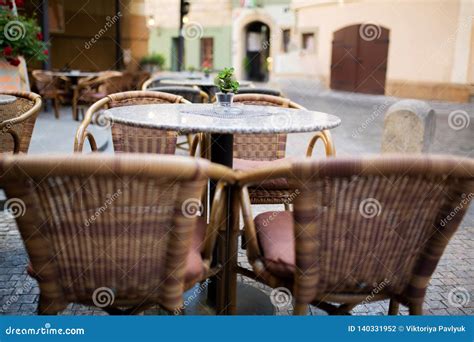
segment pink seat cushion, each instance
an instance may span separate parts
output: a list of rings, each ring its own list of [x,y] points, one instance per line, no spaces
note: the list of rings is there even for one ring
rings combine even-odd
[[[199,281],[204,275],[205,270],[202,259],[201,252],[205,238],[207,224],[204,218],[199,218],[197,225],[196,230],[194,231],[191,248],[187,256],[186,263],[185,283],[191,285]],[[39,279],[30,262],[27,267],[27,272],[32,278]]]
[[[255,219],[255,224],[258,238],[265,262],[265,265],[268,271],[276,276],[284,278],[292,278],[295,271],[295,250],[293,216],[291,211],[270,211],[258,215]]]
[[[288,158],[279,159],[271,161],[259,161],[234,158],[233,163],[233,169],[243,171],[252,170],[265,167],[273,167],[282,165],[290,162],[290,159]],[[276,179],[271,179],[263,181],[258,187],[270,190],[287,190],[289,187],[288,181],[284,178],[278,178]]]

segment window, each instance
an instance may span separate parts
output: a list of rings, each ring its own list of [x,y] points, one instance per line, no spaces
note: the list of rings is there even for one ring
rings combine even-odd
[[[201,54],[200,59],[201,67],[213,68],[213,38],[211,37],[207,37],[205,38],[201,38]]]
[[[304,51],[311,52],[315,52],[315,37],[314,33],[303,33],[302,36],[302,48]]]
[[[282,48],[285,53],[289,52],[290,39],[290,35],[291,33],[290,29],[285,29],[283,30],[282,31]]]

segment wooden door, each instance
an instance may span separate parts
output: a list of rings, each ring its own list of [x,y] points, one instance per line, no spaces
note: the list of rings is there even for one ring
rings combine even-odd
[[[387,65],[389,38],[389,30],[379,26],[373,25],[368,30],[368,26],[357,24],[339,30],[334,33],[331,67],[331,89],[372,94],[384,94]]]

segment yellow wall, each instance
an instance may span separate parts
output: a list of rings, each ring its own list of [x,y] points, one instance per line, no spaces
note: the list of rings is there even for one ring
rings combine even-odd
[[[451,82],[455,57],[455,46],[458,33],[458,25],[470,26],[471,18],[465,14],[460,18],[460,6],[458,0],[374,0],[345,2],[342,6],[334,0],[324,4],[314,5],[319,1],[306,1],[306,5],[294,4],[293,8],[297,11],[297,15],[294,42],[300,45],[301,33],[306,30],[317,30],[317,53],[300,59],[301,53],[293,53],[294,57],[286,56],[286,63],[296,63],[301,65],[299,72],[304,73],[310,72],[324,79],[329,79],[333,32],[343,27],[359,23],[374,23],[390,29],[390,38],[387,75],[387,80],[397,80],[423,82]],[[460,42],[468,48],[469,42]],[[292,73],[299,73],[294,69]]]

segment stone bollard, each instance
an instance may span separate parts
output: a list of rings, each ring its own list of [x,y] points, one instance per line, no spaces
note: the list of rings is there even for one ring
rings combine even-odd
[[[428,153],[434,136],[435,128],[435,112],[426,102],[415,100],[401,100],[390,106],[385,115],[382,142],[382,153]]]

